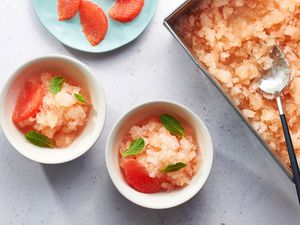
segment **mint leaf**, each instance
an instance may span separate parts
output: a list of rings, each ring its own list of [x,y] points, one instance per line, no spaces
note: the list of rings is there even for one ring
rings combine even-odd
[[[144,148],[145,144],[144,140],[141,138],[139,138],[135,140],[130,144],[130,146],[126,151],[122,152],[122,156],[125,157],[138,154],[142,152]]]
[[[62,86],[65,80],[64,81],[64,77],[60,77],[56,76],[58,77],[53,77],[50,81],[50,91],[52,94],[56,94],[61,91]]]
[[[185,136],[185,130],[179,122],[173,117],[167,114],[164,114],[160,116],[160,120],[163,125],[172,135],[181,136]]]
[[[181,162],[179,162],[175,164],[171,164],[160,170],[165,173],[178,171],[179,170],[182,168],[186,167],[186,164]]]
[[[25,134],[25,138],[30,142],[35,145],[41,147],[45,147],[52,148],[53,146],[53,144],[51,140],[47,137],[35,131],[29,131],[29,132]]]
[[[77,100],[78,101],[84,103],[86,103],[86,101],[84,97],[80,94],[76,94],[75,92],[74,96]]]

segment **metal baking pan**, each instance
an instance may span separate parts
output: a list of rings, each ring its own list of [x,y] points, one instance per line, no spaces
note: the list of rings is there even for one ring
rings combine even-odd
[[[197,59],[193,52],[190,48],[180,36],[174,28],[174,24],[176,23],[179,18],[192,8],[194,4],[199,3],[199,0],[187,0],[181,5],[172,13],[164,20],[164,25],[181,45],[191,58],[194,62],[208,78],[214,85],[222,94],[235,110],[238,114],[244,121],[250,129],[259,140],[264,146],[267,151],[272,157],[275,161],[282,169],[287,176],[293,181],[293,176],[290,168],[285,165],[276,154],[274,154],[267,144],[263,140],[257,132],[253,128],[233,101],[213,76],[212,74],[207,71],[205,66],[199,61]]]

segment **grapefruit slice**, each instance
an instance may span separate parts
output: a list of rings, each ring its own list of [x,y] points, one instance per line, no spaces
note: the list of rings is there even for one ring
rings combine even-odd
[[[81,3],[79,8],[81,25],[82,25],[82,29],[87,39],[93,47],[99,44],[104,38],[106,34],[108,27],[108,21],[106,16],[104,12],[101,7],[94,3],[88,0],[81,0]]]
[[[129,22],[136,18],[140,13],[144,5],[144,0],[116,0],[115,4],[112,7],[109,11],[109,14],[111,18],[120,22]]]
[[[64,21],[62,20],[67,20],[73,17],[79,9],[80,4],[80,0],[58,0],[57,4],[58,18],[59,20]]]
[[[25,85],[20,94],[15,107],[12,118],[15,123],[22,121],[29,118],[30,117],[35,115],[38,111],[43,99],[43,89],[41,83],[35,80],[31,79],[32,80],[27,81]]]
[[[144,193],[156,193],[160,191],[161,189],[160,184],[160,180],[157,178],[153,178],[149,176],[145,168],[139,163],[134,159],[127,159],[122,166],[124,171],[125,178],[129,185],[138,191]]]

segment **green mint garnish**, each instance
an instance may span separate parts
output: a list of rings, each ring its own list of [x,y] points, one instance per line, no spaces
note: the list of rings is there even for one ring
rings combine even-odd
[[[186,167],[186,164],[181,162],[179,162],[175,164],[171,164],[160,170],[165,173],[178,171],[179,170],[182,168]]]
[[[84,97],[80,94],[74,94],[74,96],[77,100],[78,101],[84,103],[86,103],[86,101]]]
[[[179,122],[173,117],[167,114],[164,114],[160,116],[160,120],[163,125],[172,135],[180,136],[185,136],[185,130]]]
[[[62,86],[65,80],[64,81],[64,77],[60,77],[56,76],[58,77],[53,77],[50,81],[50,91],[52,94],[56,94],[61,91]]]
[[[145,144],[144,140],[141,138],[139,138],[135,140],[130,144],[130,146],[126,151],[122,152],[122,156],[125,157],[138,154],[142,152],[144,148]]]
[[[30,142],[35,145],[41,147],[45,147],[52,148],[53,146],[53,144],[51,140],[47,137],[35,131],[29,131],[29,132],[25,134],[25,138]]]

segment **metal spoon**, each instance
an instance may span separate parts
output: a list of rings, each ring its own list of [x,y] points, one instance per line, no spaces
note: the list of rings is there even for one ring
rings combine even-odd
[[[290,134],[288,126],[284,113],[280,95],[282,90],[288,85],[290,78],[290,70],[287,62],[284,55],[279,48],[275,46],[270,56],[273,60],[273,67],[266,71],[266,75],[261,78],[258,82],[259,88],[266,93],[270,94],[275,96],[276,98],[283,130],[290,160],[291,165],[294,177],[294,181],[296,188],[296,192],[297,190],[299,205],[300,203],[300,174],[296,156]]]

